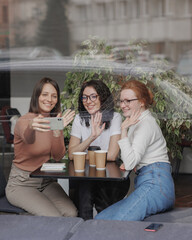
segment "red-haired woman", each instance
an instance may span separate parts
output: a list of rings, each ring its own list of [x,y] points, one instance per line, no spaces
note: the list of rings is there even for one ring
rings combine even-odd
[[[155,119],[151,114],[148,108],[153,102],[153,95],[144,84],[136,80],[131,79],[122,86],[120,97],[120,106],[124,116],[126,118],[121,126],[121,138],[118,142],[121,150],[121,158],[123,161],[122,169],[131,170],[136,168],[135,189],[129,196],[109,207],[97,215],[96,214],[96,219],[120,220],[137,221],[142,220],[146,217],[159,212],[162,212],[173,207],[175,199],[174,185],[171,173],[171,168],[167,153],[166,142],[158,125]]]

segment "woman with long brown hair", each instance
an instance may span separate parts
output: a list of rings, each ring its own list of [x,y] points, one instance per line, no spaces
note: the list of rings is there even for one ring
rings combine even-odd
[[[16,124],[14,134],[14,152],[15,156],[6,189],[6,195],[10,203],[25,210],[33,215],[46,216],[76,216],[77,212],[76,208],[62,188],[57,182],[51,179],[34,178],[30,178],[30,173],[39,167],[44,163],[48,161],[51,157],[57,161],[63,158],[65,152],[65,148],[63,132],[62,130],[51,130],[45,117],[51,117],[53,116],[62,117],[63,123],[63,127],[67,126],[74,118],[75,112],[70,110],[69,110],[62,116],[60,112],[60,94],[58,84],[53,80],[49,78],[42,78],[36,85],[33,92],[30,104],[29,112],[23,116],[19,118]]]

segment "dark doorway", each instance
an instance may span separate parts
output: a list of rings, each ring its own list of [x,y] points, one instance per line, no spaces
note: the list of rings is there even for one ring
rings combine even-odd
[[[0,108],[1,110],[3,106],[8,105],[9,107],[10,103],[10,72],[8,71],[6,72],[0,72]]]

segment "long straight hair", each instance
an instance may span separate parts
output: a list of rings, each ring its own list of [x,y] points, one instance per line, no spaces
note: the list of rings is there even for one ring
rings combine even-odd
[[[51,111],[49,115],[53,117],[58,115],[57,114],[61,111],[60,100],[60,90],[58,85],[56,81],[52,79],[46,77],[37,82],[33,90],[33,91],[30,103],[29,112],[36,113],[40,113],[39,104],[39,97],[42,91],[44,85],[48,83],[52,85],[56,90],[57,94],[57,98],[58,100],[54,108]]]

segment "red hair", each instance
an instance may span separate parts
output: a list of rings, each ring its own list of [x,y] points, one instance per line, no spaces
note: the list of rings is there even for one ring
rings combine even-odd
[[[131,78],[131,79],[123,84],[121,88],[121,91],[126,89],[130,89],[135,92],[136,96],[140,101],[144,103],[145,108],[147,108],[151,105],[153,104],[153,95],[151,91],[147,88],[145,84],[139,81],[134,79],[135,78]]]

